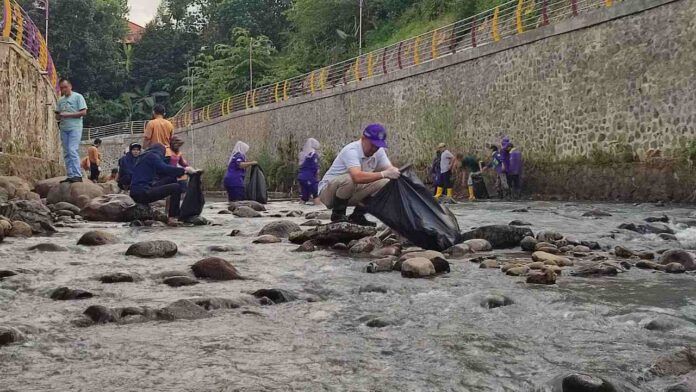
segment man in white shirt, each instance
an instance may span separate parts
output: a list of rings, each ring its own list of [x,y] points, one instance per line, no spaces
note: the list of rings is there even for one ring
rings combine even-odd
[[[325,175],[319,185],[319,196],[322,203],[333,210],[331,218],[332,222],[349,222],[362,225],[377,226],[365,218],[365,210],[361,203],[367,198],[373,195],[383,188],[390,179],[397,179],[400,175],[399,170],[391,164],[386,153],[387,144],[386,140],[387,134],[385,127],[380,124],[371,124],[366,127],[360,140],[350,143],[342,149]],[[352,216],[346,217],[346,211],[348,206],[356,206]]]
[[[437,147],[437,151],[441,153],[440,170],[439,182],[436,191],[435,199],[439,199],[443,194],[451,198],[453,195],[453,187],[451,179],[455,156],[447,149],[446,143],[440,143]]]

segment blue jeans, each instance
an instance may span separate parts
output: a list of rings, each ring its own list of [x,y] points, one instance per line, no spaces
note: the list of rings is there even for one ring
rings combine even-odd
[[[73,130],[61,130],[61,140],[63,148],[66,168],[68,178],[75,177],[82,177],[79,154],[79,147],[82,135],[82,129],[77,129]]]

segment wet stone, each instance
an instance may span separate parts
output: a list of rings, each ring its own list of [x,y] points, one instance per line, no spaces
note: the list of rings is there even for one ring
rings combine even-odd
[[[345,222],[339,222],[320,226],[301,232],[291,233],[289,237],[290,242],[297,244],[301,244],[308,240],[312,240],[317,244],[332,245],[339,242],[348,243],[353,240],[358,240],[365,237],[373,236],[377,234],[377,228],[362,226]]]
[[[7,235],[10,237],[30,237],[34,234],[30,225],[24,222],[20,221],[12,221],[12,227]]]
[[[207,248],[208,252],[215,253],[224,253],[233,251],[235,250],[231,247],[222,245],[212,245],[214,246],[210,246]]]
[[[259,212],[249,207],[243,206],[235,209],[232,212],[234,216],[242,218],[257,218],[263,216]]]
[[[157,311],[157,318],[161,320],[177,320],[181,319],[188,320],[193,320],[211,317],[211,315],[207,310],[190,300],[184,299],[172,303]]]
[[[481,252],[490,251],[494,248],[492,246],[487,240],[483,239],[473,239],[465,241],[464,240],[464,244],[468,246],[471,251],[476,252]]]
[[[359,289],[359,293],[376,293],[385,294],[389,291],[386,287],[372,284],[366,284],[368,285],[361,286]]]
[[[484,226],[462,234],[462,238],[466,240],[475,239],[484,239],[488,241],[494,249],[511,248],[518,246],[524,237],[534,235],[530,229],[516,226],[504,225],[491,225],[489,226]]]
[[[101,276],[99,280],[103,283],[108,284],[119,283],[123,283],[134,282],[135,280],[134,276],[130,274],[126,273],[112,273]]]
[[[531,274],[527,276],[526,283],[532,284],[536,284],[551,285],[555,284],[557,276],[552,270],[546,270],[542,273],[537,273]]]
[[[496,260],[486,259],[488,260],[484,260],[480,263],[479,268],[486,269],[495,269],[499,268],[499,264],[497,260]]]
[[[334,244],[331,248],[332,250],[341,251],[346,251],[348,250],[348,246],[344,243],[339,243],[341,242]]]
[[[520,267],[515,267],[508,269],[505,273],[510,276],[524,276],[528,274],[530,270],[529,267],[525,266],[518,266]]]
[[[243,279],[235,267],[229,262],[221,258],[211,257],[196,262],[191,268],[197,278],[201,278],[222,281],[239,279]]]
[[[473,252],[469,245],[465,244],[458,244],[446,250],[443,252],[453,258],[461,258],[472,253]]]
[[[241,231],[237,229],[235,229],[231,231],[227,236],[231,237],[235,237],[240,235],[241,233]]]
[[[139,257],[142,258],[169,258],[175,256],[178,251],[177,245],[173,242],[165,240],[158,240],[154,241],[149,241],[139,242],[130,246],[126,252],[126,255]]]
[[[195,285],[200,283],[196,279],[186,276],[174,276],[163,279],[163,283],[171,287],[177,287],[190,286]]]
[[[80,214],[81,210],[78,206],[72,204],[67,202],[58,202],[58,203],[47,206],[53,211],[59,211],[64,210],[72,212],[74,216],[75,215]]]
[[[276,221],[269,223],[262,228],[258,235],[260,236],[267,235],[272,235],[279,238],[288,238],[289,234],[294,232],[298,232],[302,230],[300,226],[294,222],[288,221]]]
[[[222,210],[217,212],[219,213],[217,214],[222,215],[227,215],[232,214],[232,212],[228,210]]]
[[[618,390],[610,383],[598,377],[585,374],[576,373],[564,377],[562,381],[562,392],[618,392]]]
[[[583,217],[592,217],[594,218],[609,217],[613,215],[609,213],[608,212],[597,209],[593,209],[582,214]]]
[[[362,254],[369,253],[382,246],[380,239],[371,235],[370,237],[366,237],[359,240],[356,243],[350,247],[349,252],[352,254]]]
[[[429,259],[420,257],[412,258],[404,260],[401,266],[401,273],[402,277],[409,278],[421,278],[430,276],[435,275],[436,271],[434,265]]]
[[[314,252],[316,249],[316,247],[312,241],[307,241],[301,245],[296,249],[295,248],[295,252]]]
[[[489,295],[484,297],[480,303],[480,307],[491,309],[510,305],[514,304],[514,301],[506,296],[502,295]]]
[[[95,231],[91,231],[86,233],[79,239],[77,243],[78,245],[93,246],[99,246],[104,245],[113,244],[117,241],[115,236],[109,233],[102,231],[97,230]]]
[[[680,324],[668,319],[661,318],[657,319],[654,319],[648,322],[644,327],[645,329],[653,331],[669,331],[678,328]]]
[[[507,225],[514,226],[532,226],[532,223],[526,222],[528,221],[518,220],[514,220],[508,223],[510,224]]]
[[[601,247],[598,242],[594,241],[581,241],[580,244],[589,248],[592,250],[600,250],[601,248]]]
[[[41,243],[36,245],[35,245],[28,248],[27,250],[31,251],[48,252],[64,252],[68,251],[68,248],[56,244],[50,243]]]
[[[687,347],[675,352],[661,356],[655,362],[650,369],[651,373],[659,377],[670,376],[678,376],[686,374],[692,371],[696,370],[696,353],[692,347]]]
[[[311,227],[321,226],[323,224],[320,220],[314,219],[301,223],[300,226]]]
[[[118,316],[110,309],[104,306],[100,305],[93,305],[84,310],[83,314],[91,319],[94,323],[101,324],[115,322],[118,320]]]
[[[370,262],[366,267],[366,272],[370,273],[389,272],[393,271],[394,265],[397,260],[395,257],[388,257]]]
[[[669,250],[663,253],[659,259],[659,263],[663,265],[667,265],[673,263],[678,263],[684,266],[685,270],[690,271],[696,270],[696,261],[693,255],[685,250],[677,249],[672,249],[674,250]]]
[[[661,215],[663,216],[649,217],[645,218],[644,221],[651,223],[658,222],[667,223],[671,220],[665,215]]]
[[[17,329],[12,327],[0,326],[0,347],[12,344],[17,343],[23,342],[26,338],[22,332]]]
[[[247,201],[242,201],[230,202],[228,209],[233,212],[237,209],[243,207],[249,208],[255,211],[262,212],[267,211],[264,205],[256,201],[246,200]]]
[[[281,289],[261,289],[252,293],[253,296],[257,298],[267,298],[271,300],[275,304],[285,303],[297,300],[297,296],[289,291]]]
[[[685,273],[686,271],[684,265],[677,263],[671,263],[664,265],[664,271],[668,273]]]
[[[283,241],[279,238],[273,235],[268,234],[270,235],[263,235],[259,237],[252,242],[255,244],[268,244],[279,243]]]
[[[61,287],[54,290],[51,294],[51,299],[56,300],[79,300],[92,298],[94,295],[90,292],[85,290],[79,289],[71,289],[67,287]]]
[[[582,267],[578,269],[571,272],[571,275],[579,277],[590,277],[609,276],[613,276],[619,274],[619,269],[615,266],[610,264],[604,263],[599,263],[594,265]]]
[[[380,318],[375,318],[370,320],[365,323],[366,326],[372,328],[382,328],[386,327],[390,325],[390,322],[387,321]]]
[[[525,236],[520,243],[520,246],[524,252],[525,251],[531,252],[535,250],[538,242],[534,237],[530,236]]]
[[[16,272],[9,270],[0,270],[0,281],[7,277],[16,276],[17,274]]]

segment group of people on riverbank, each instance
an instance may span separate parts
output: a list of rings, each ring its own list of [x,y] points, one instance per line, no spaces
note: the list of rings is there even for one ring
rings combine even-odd
[[[387,130],[382,124],[367,125],[359,139],[343,147],[320,181],[320,142],[313,138],[307,139],[298,155],[299,167],[297,178],[302,203],[323,204],[332,210],[332,221],[346,221],[367,225],[373,225],[365,217],[363,201],[378,192],[389,180],[398,178],[400,173],[387,156]],[[165,117],[165,108],[157,104],[153,111],[153,119],[147,122],[142,143],[132,143],[118,162],[118,170],[113,170],[111,178],[116,180],[120,189],[130,192],[131,197],[138,203],[148,203],[168,198],[168,213],[171,223],[175,223],[182,194],[186,192],[187,176],[198,172],[188,164],[180,151],[185,142],[173,133],[174,127]],[[436,199],[453,197],[455,169],[463,168],[462,180],[467,182],[470,200],[475,200],[474,188],[482,171],[490,169],[496,172],[496,186],[501,197],[518,197],[522,162],[521,154],[507,138],[503,138],[500,146],[491,146],[490,162],[484,164],[473,156],[453,155],[444,142],[437,146],[437,156],[433,165],[433,177]],[[88,109],[81,95],[73,92],[69,81],[63,79],[60,83],[62,95],[56,113],[59,120],[68,174],[66,182],[82,182],[79,159],[75,159],[82,132],[82,120]],[[247,168],[258,165],[258,161],[248,160],[247,156],[251,148],[247,143],[238,140],[231,153],[222,183],[230,201],[246,200],[245,179]],[[81,164],[93,182],[98,180],[100,173],[101,155],[99,151],[101,140],[96,138]],[[356,206],[352,216],[346,216],[347,206]]]
[[[523,163],[521,151],[515,147],[508,137],[503,137],[499,145],[493,144],[489,145],[490,157],[485,161],[480,160],[473,154],[466,155],[459,153],[455,155],[450,152],[445,143],[440,143],[436,148],[436,154],[431,167],[431,176],[435,188],[434,193],[437,200],[445,198],[450,202],[453,197],[455,172],[461,172],[461,182],[467,184],[468,199],[472,201],[478,198],[488,198],[488,194],[482,174],[489,169],[495,172],[495,189],[500,199],[519,199],[521,195],[521,179]]]

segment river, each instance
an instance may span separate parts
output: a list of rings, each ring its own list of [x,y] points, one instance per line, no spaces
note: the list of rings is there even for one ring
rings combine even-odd
[[[463,259],[450,261],[452,272],[432,279],[403,279],[398,272],[369,275],[363,271],[368,260],[322,250],[311,253],[292,253],[297,246],[288,243],[259,245],[250,243],[261,227],[277,218],[244,219],[218,214],[226,203],[212,203],[206,207],[205,216],[218,225],[192,228],[133,228],[118,224],[87,223],[63,229],[51,238],[7,239],[0,246],[0,269],[27,269],[23,273],[0,281],[0,325],[17,327],[28,333],[26,342],[0,348],[0,391],[136,391],[280,391],[553,391],[554,380],[570,372],[583,372],[611,380],[622,391],[660,391],[678,378],[653,378],[645,371],[657,357],[696,342],[696,276],[634,269],[614,277],[580,278],[563,275],[554,286],[529,286],[520,278],[514,278]],[[460,204],[452,208],[463,230],[480,225],[505,224],[514,219],[529,221],[533,231],[552,230],[610,247],[621,244],[632,249],[656,251],[681,246],[656,237],[616,230],[618,224],[639,221],[648,216],[689,217],[690,208],[615,204],[568,204],[557,202],[498,203],[480,202]],[[199,320],[163,321],[78,327],[73,322],[89,305],[161,307],[178,299],[198,297],[236,297],[261,288],[283,288],[310,299],[269,306],[247,306],[237,309],[213,311],[213,317]],[[186,271],[196,261],[213,254],[231,261],[250,280],[204,283],[175,289],[161,283],[156,274],[169,270]],[[123,255],[130,243],[163,238],[177,242],[180,253],[172,259],[141,259]],[[89,248],[75,245],[81,234],[97,227],[118,236],[118,244]],[[50,292],[60,286],[90,290],[96,297],[79,301],[51,301]],[[96,279],[102,274],[121,271],[137,274],[143,279],[135,283],[103,284]],[[512,305],[491,309],[480,306],[483,297],[499,293],[515,301]],[[24,250],[31,245],[46,241],[68,247],[70,252],[38,253]],[[696,249],[696,230],[675,226],[682,247]],[[653,319],[671,320],[679,326],[669,331],[650,331],[643,327]],[[317,210],[285,202],[268,205],[272,212],[292,209]],[[597,220],[580,216],[594,207],[613,214]],[[519,250],[496,251],[502,257],[519,257]],[[211,253],[209,246],[230,246],[229,252]],[[360,291],[367,285],[377,286],[386,293]],[[366,326],[372,319],[381,319],[381,328]],[[243,236],[226,236],[233,229],[240,229]],[[529,212],[510,212],[526,206]],[[300,224],[305,218],[287,218]]]

